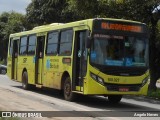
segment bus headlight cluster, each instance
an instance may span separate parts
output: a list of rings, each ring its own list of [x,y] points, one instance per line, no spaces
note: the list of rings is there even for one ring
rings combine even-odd
[[[98,76],[93,73],[90,72],[90,74],[91,78],[92,78],[99,83],[103,85],[104,85],[104,81],[103,78],[102,78]]]
[[[148,76],[144,79],[143,79],[142,83],[142,87],[148,82],[149,76]]]

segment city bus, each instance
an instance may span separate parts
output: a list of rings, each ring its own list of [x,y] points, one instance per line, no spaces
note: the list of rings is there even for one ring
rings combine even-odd
[[[29,89],[33,87],[44,88],[51,88],[63,91],[65,100],[73,102],[78,94],[87,95],[95,95],[108,97],[108,101],[115,103],[119,103],[123,95],[146,95],[148,90],[149,64],[149,59],[148,55],[149,51],[149,39],[147,26],[143,23],[135,21],[121,19],[101,18],[96,18],[94,19],[89,19],[67,23],[54,23],[47,25],[38,26],[32,29],[32,30],[11,34],[9,39],[8,52],[7,74],[11,79],[22,83],[22,89]]]

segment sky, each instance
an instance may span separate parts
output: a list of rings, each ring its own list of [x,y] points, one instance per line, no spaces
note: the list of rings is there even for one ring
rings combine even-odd
[[[29,4],[31,1],[32,0],[0,0],[0,14],[3,12],[7,12],[14,11],[19,13],[26,14],[26,9]]]

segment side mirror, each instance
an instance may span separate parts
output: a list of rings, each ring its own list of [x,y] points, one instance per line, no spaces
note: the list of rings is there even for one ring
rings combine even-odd
[[[92,38],[93,37],[89,36],[87,38],[87,46],[85,47],[90,48],[91,46],[91,44]]]

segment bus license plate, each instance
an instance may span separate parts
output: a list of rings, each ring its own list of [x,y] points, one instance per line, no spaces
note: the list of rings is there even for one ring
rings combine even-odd
[[[124,92],[128,92],[129,90],[129,88],[119,88],[119,91]]]

